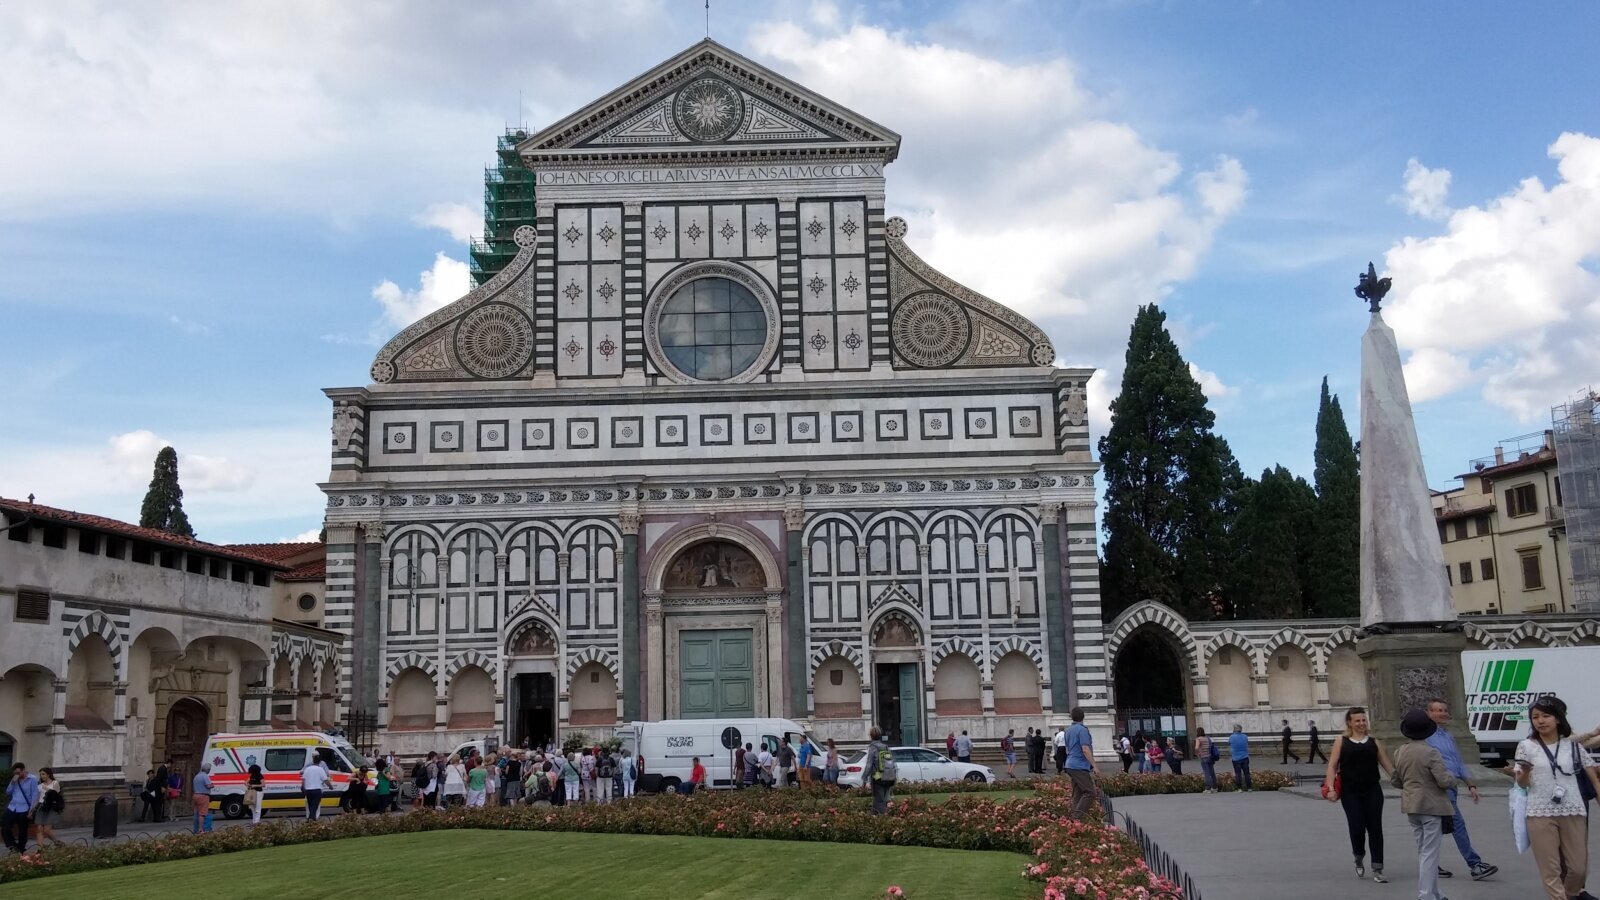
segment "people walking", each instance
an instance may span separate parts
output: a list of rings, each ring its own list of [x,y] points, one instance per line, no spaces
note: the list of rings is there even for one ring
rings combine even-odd
[[[304,798],[306,813],[305,818],[309,821],[317,821],[320,815],[322,796],[330,781],[329,773],[319,760],[313,759],[301,770],[301,787]]]
[[[1069,713],[1072,723],[1063,733],[1065,756],[1063,768],[1070,778],[1072,786],[1071,803],[1071,814],[1073,819],[1082,821],[1097,803],[1098,791],[1094,781],[1096,766],[1093,756],[1092,734],[1083,723],[1085,715],[1081,708],[1073,707]]]
[[[1164,752],[1168,768],[1174,774],[1182,775],[1182,762],[1185,757],[1175,738],[1168,736],[1165,741]]]
[[[1251,791],[1253,787],[1250,766],[1251,761],[1248,738],[1243,732],[1241,724],[1235,723],[1229,738],[1229,751],[1236,787],[1241,791]]]
[[[830,738],[826,741],[823,772],[823,780],[826,785],[837,785],[840,768],[838,751],[834,740]]]
[[[168,805],[173,796],[169,791],[170,787],[169,782],[172,775],[172,761],[168,760],[156,768],[157,788],[157,795],[156,822],[162,822],[168,819]]]
[[[1015,774],[1014,770],[1016,762],[1015,741],[1014,729],[1008,729],[1008,734],[1001,739],[1001,750],[1006,766],[1006,777],[1015,779]]]
[[[1325,763],[1328,759],[1320,747],[1320,735],[1316,721],[1310,721],[1308,727],[1308,748],[1307,763],[1315,763],[1320,756]]]
[[[24,763],[18,762],[12,766],[11,778],[6,789],[6,807],[0,821],[0,829],[3,833],[5,845],[19,855],[26,853],[32,812],[38,800],[39,784],[37,777],[29,773]]]
[[[1147,765],[1145,753],[1147,743],[1142,729],[1138,729],[1134,733],[1130,743],[1130,749],[1135,761],[1136,771],[1141,774],[1147,772]]]
[[[247,772],[245,802],[251,813],[251,825],[259,825],[264,797],[264,779],[263,772],[259,764],[252,764],[248,767]]]
[[[194,820],[192,834],[211,833],[213,824],[213,817],[210,806],[211,802],[212,782],[210,772],[212,767],[209,761],[201,764],[192,780],[191,791]]]
[[[141,807],[135,821],[142,823],[148,820],[154,822],[158,805],[157,792],[162,789],[157,783],[155,776],[155,769],[147,770],[145,782],[139,796]]]
[[[1440,755],[1446,769],[1458,783],[1448,789],[1452,823],[1451,835],[1468,868],[1472,878],[1479,881],[1489,878],[1498,871],[1498,867],[1484,862],[1474,848],[1459,806],[1458,793],[1461,786],[1465,786],[1472,801],[1476,806],[1480,799],[1478,788],[1473,782],[1460,754],[1454,738],[1448,731],[1451,715],[1449,704],[1441,698],[1434,698],[1428,702],[1426,714],[1436,727],[1426,740]],[[1442,868],[1438,874],[1444,878],[1452,877],[1452,873]]]
[[[1586,778],[1600,792],[1600,770],[1593,767],[1578,741],[1573,740],[1565,702],[1551,695],[1535,701],[1530,708],[1531,735],[1519,743],[1514,758],[1516,784],[1527,791],[1526,824],[1528,839],[1546,894],[1553,900],[1593,900],[1584,889],[1588,867],[1587,806],[1577,779]]]
[[[1058,726],[1058,730],[1052,739],[1054,750],[1055,771],[1058,776],[1064,773],[1067,754],[1065,731],[1065,726]]]
[[[37,830],[37,845],[42,848],[47,842],[59,847],[65,843],[54,834],[54,827],[59,823],[61,814],[65,808],[63,787],[56,779],[51,768],[40,767],[38,781],[39,788],[33,814],[33,824]]]
[[[1034,774],[1044,774],[1044,760],[1047,742],[1043,727],[1031,730],[1032,736],[1029,741],[1030,763],[1030,771]]]
[[[744,777],[747,748],[752,745],[748,744],[736,747],[734,756],[732,778],[734,789],[741,790],[745,788],[746,782]]]
[[[418,795],[416,803],[417,807],[427,807],[442,808],[439,795],[440,769],[437,751],[429,751],[426,755],[425,762],[421,764],[421,773],[413,772],[418,788]]]
[[[1352,707],[1345,713],[1345,733],[1335,744],[1325,775],[1324,791],[1330,802],[1340,802],[1346,818],[1357,877],[1365,877],[1365,854],[1370,848],[1373,881],[1381,883],[1388,881],[1384,875],[1384,842],[1382,814],[1384,800],[1380,777],[1380,769],[1385,773],[1393,773],[1393,765],[1385,750],[1369,732],[1368,714],[1364,708]]]
[[[762,778],[759,763],[759,755],[754,751],[753,744],[747,742],[744,747],[742,759],[743,767],[740,774],[740,778],[745,788],[751,788],[758,784]]]
[[[1117,739],[1117,750],[1124,774],[1128,773],[1133,763],[1131,740],[1128,734],[1125,732]]]
[[[1292,750],[1292,737],[1293,733],[1290,725],[1288,719],[1283,719],[1282,738],[1282,754],[1283,752],[1282,764],[1287,765],[1292,757],[1297,765],[1300,761],[1300,757]]]
[[[869,731],[870,741],[866,753],[863,775],[863,781],[871,785],[872,799],[872,812],[877,815],[886,814],[892,797],[892,790],[896,779],[897,769],[887,768],[893,764],[892,753],[884,740],[881,728],[874,726]]]
[[[1417,900],[1444,900],[1438,889],[1441,872],[1439,861],[1444,822],[1452,819],[1452,806],[1447,792],[1454,788],[1457,780],[1448,770],[1439,751],[1428,739],[1438,731],[1438,727],[1424,710],[1410,710],[1401,721],[1401,733],[1410,741],[1396,749],[1393,760],[1392,783],[1402,790],[1402,810],[1410,824],[1417,843],[1419,860]]]
[[[961,734],[956,738],[954,746],[955,758],[958,762],[970,764],[973,743],[966,730],[962,730]]]
[[[1193,745],[1195,756],[1199,761],[1201,766],[1205,788],[1203,793],[1216,793],[1215,763],[1220,757],[1220,751],[1214,740],[1207,735],[1204,728],[1197,728],[1195,740]],[[1123,770],[1126,772],[1126,763]]]

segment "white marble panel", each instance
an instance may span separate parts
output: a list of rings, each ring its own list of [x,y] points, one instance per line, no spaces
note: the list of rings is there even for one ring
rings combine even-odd
[[[623,338],[621,321],[597,321],[592,323],[590,333],[594,340],[594,345],[591,356],[592,374],[598,376],[613,376],[622,374],[623,364]]]
[[[836,354],[838,369],[870,369],[870,338],[868,316],[862,313],[841,315],[837,317],[836,335],[837,339]]]
[[[743,207],[739,205],[719,205],[713,208],[711,219],[712,233],[712,252],[715,257],[726,259],[745,256],[743,249],[745,232],[743,218]]]
[[[865,254],[866,242],[866,223],[863,203],[859,201],[844,201],[833,204],[833,252],[840,254]]]
[[[676,241],[677,227],[675,206],[648,206],[644,212],[644,246],[646,259],[668,259],[677,258]]]
[[[589,339],[589,323],[585,321],[561,322],[557,330],[556,352],[557,372],[558,376],[581,376],[589,374],[588,360],[592,350]]]
[[[802,318],[802,355],[804,366],[808,371],[834,369],[834,324],[832,315],[807,315]]]
[[[590,280],[590,309],[592,317],[598,319],[622,317],[622,266],[618,264],[600,264],[593,266],[589,274]]]
[[[851,258],[835,258],[834,263],[834,278],[833,287],[835,308],[841,312],[854,311],[867,311],[867,278],[865,257],[853,257]]]
[[[557,209],[556,233],[555,237],[558,261],[574,261],[588,259],[589,227],[588,209],[584,208],[564,208]]]
[[[685,206],[678,209],[678,236],[680,256],[684,258],[705,258],[709,255],[711,243],[711,229],[709,211],[707,206]]]
[[[586,264],[558,265],[556,269],[556,306],[558,319],[563,320],[585,319],[589,316],[588,300],[589,292],[589,269]]]
[[[830,204],[826,202],[800,202],[798,220],[801,253],[811,255],[825,255],[832,253],[832,220]]]
[[[832,312],[834,308],[834,289],[832,260],[826,257],[813,257],[801,259],[800,287],[802,298],[802,311],[807,312]]]
[[[765,279],[774,296],[778,295],[778,262],[776,258],[770,259],[749,259],[741,260],[742,264],[757,272]]]
[[[598,261],[617,260],[622,259],[622,211],[620,207],[602,207],[591,210],[591,258]]]
[[[750,257],[768,257],[775,256],[777,252],[777,227],[776,206],[772,204],[756,204],[748,207],[745,212],[746,238],[746,255]]]
[[[647,262],[645,266],[645,279],[644,290],[647,295],[653,290],[658,282],[676,267],[677,263],[665,262]]]

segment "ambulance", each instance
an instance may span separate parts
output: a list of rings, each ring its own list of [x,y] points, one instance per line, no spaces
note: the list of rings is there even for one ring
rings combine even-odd
[[[263,778],[263,813],[272,810],[305,810],[300,774],[310,761],[319,760],[326,762],[331,782],[321,798],[322,809],[337,809],[357,769],[365,767],[372,771],[372,763],[343,738],[322,733],[306,732],[221,733],[210,736],[201,760],[211,764],[212,807],[228,819],[244,818],[250,811],[244,801],[250,765],[260,765]],[[375,784],[375,778],[369,774],[369,785]]]

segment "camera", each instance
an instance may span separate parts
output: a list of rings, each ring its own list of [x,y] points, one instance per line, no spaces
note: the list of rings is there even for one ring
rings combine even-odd
[[[1552,801],[1557,804],[1563,803],[1565,796],[1565,789],[1564,785],[1557,785],[1554,789],[1552,795]]]

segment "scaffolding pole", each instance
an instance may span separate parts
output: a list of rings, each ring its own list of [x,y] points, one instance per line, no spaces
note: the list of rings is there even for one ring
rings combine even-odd
[[[1600,395],[1587,388],[1569,402],[1552,407],[1552,419],[1560,488],[1570,559],[1575,610],[1582,612],[1600,612],[1600,421]]]

